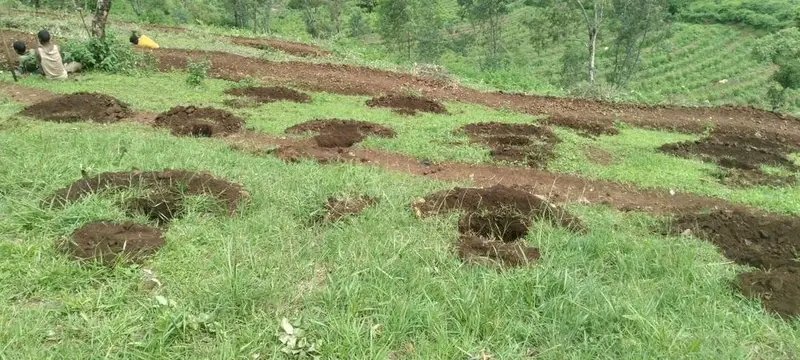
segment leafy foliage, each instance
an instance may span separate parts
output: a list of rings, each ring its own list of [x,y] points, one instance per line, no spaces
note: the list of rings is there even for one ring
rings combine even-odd
[[[198,61],[190,61],[187,66],[188,75],[186,81],[187,85],[194,87],[198,87],[202,85],[208,76],[208,72],[211,68],[211,64],[209,60],[202,60]]]
[[[71,40],[66,42],[63,47],[65,62],[80,62],[86,70],[97,70],[111,72],[123,72],[128,73],[133,71],[139,67],[144,60],[144,57],[134,52],[131,47],[123,40],[109,31],[104,38],[92,38],[85,40]]]
[[[673,9],[679,13],[682,20],[689,22],[705,23],[710,22],[744,24],[760,29],[769,30],[777,30],[794,25],[798,16],[798,9],[800,1],[796,0],[730,0],[680,1],[673,0]]]

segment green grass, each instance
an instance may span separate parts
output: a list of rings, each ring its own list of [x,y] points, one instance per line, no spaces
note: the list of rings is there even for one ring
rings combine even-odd
[[[456,236],[455,215],[419,220],[407,206],[418,197],[449,185],[366,167],[346,165],[322,166],[307,162],[289,165],[271,157],[257,157],[234,151],[216,139],[173,138],[164,132],[131,125],[54,124],[10,117],[16,105],[1,105],[0,238],[1,267],[0,354],[7,358],[241,358],[246,357],[281,358],[278,338],[280,318],[286,317],[301,325],[310,341],[320,341],[322,358],[385,358],[393,353],[410,358],[466,358],[484,351],[500,358],[521,358],[534,352],[545,359],[688,357],[699,358],[788,358],[798,351],[797,332],[793,325],[763,313],[758,304],[733,296],[729,283],[740,267],[730,265],[712,246],[689,238],[667,238],[654,234],[655,219],[639,214],[624,215],[602,207],[574,207],[593,231],[580,236],[540,223],[526,240],[543,251],[543,259],[534,267],[503,272],[459,264],[449,249]],[[173,168],[204,170],[243,183],[252,197],[240,215],[230,218],[192,206],[186,217],[175,221],[166,232],[167,245],[142,267],[124,266],[111,269],[78,265],[56,251],[53,244],[89,220],[125,218],[110,195],[93,196],[61,210],[38,207],[42,198],[79,177],[81,167],[91,172]],[[354,219],[328,226],[308,227],[308,220],[330,195],[360,193],[380,197],[380,203]],[[154,290],[143,289],[142,269],[152,270],[163,286]]]

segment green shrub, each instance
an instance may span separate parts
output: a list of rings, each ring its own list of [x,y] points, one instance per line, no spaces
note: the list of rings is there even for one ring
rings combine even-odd
[[[111,32],[107,32],[106,37],[102,39],[96,38],[91,38],[87,40],[70,40],[65,43],[63,47],[64,57],[64,62],[80,62],[85,70],[97,70],[118,73],[129,73],[135,70],[144,63],[144,56],[133,51],[132,47],[125,41],[117,37]]]
[[[211,64],[209,60],[202,60],[198,61],[190,61],[187,66],[188,70],[188,76],[186,80],[187,84],[191,86],[196,87],[203,85],[204,81],[208,76],[208,71],[210,70]]]
[[[794,25],[798,14],[797,12],[800,1],[796,0],[722,0],[710,1],[706,0],[684,5],[680,10],[680,18],[688,22],[705,23],[710,22],[740,24],[748,25],[758,29],[773,31]]]

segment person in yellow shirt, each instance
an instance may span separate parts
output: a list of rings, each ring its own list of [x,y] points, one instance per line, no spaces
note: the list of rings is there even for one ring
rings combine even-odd
[[[158,49],[159,45],[153,40],[149,37],[145,35],[140,35],[135,31],[131,33],[130,41],[133,45],[149,49]]]

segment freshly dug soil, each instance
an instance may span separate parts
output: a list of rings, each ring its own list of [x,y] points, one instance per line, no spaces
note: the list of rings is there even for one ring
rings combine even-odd
[[[210,137],[216,135],[222,135],[235,133],[241,131],[245,121],[229,112],[222,110],[211,108],[198,108],[194,106],[177,106],[164,113],[160,114],[155,120],[155,126],[169,128],[174,135],[181,136]]]
[[[153,192],[143,197],[131,199],[127,202],[125,207],[129,215],[134,216],[139,215],[143,215],[160,225],[167,224],[173,219],[183,216],[184,210],[182,195],[169,189]]]
[[[565,127],[575,130],[579,133],[589,137],[604,135],[615,135],[619,134],[619,130],[613,124],[601,119],[596,119],[587,117],[581,118],[563,115],[551,115],[548,119],[544,120],[543,124],[553,125]]]
[[[695,141],[663,145],[660,150],[667,153],[686,158],[698,158],[706,162],[714,163],[723,168],[732,170],[725,173],[721,180],[726,184],[747,186],[758,185],[769,185],[780,186],[793,184],[796,179],[792,176],[777,176],[764,173],[761,169],[762,165],[785,168],[790,171],[798,171],[800,168],[785,155],[798,150],[779,138],[768,140],[754,136],[735,133],[715,132],[707,138]]]
[[[372,98],[365,103],[370,107],[382,107],[391,108],[398,113],[408,115],[415,115],[419,112],[426,112],[440,114],[446,114],[447,111],[443,104],[437,101],[418,96],[402,95],[393,94]]]
[[[77,260],[84,261],[93,261],[112,266],[120,262],[137,262],[154,253],[166,243],[159,229],[129,222],[117,223],[101,221],[87,224],[75,231],[72,235],[71,240],[63,243],[60,249]]]
[[[786,267],[768,271],[761,270],[739,274],[737,278],[737,284],[738,288],[744,296],[756,299],[760,299],[764,308],[786,319],[796,317],[800,314],[800,268],[796,267]]]
[[[308,132],[316,132],[319,134],[313,138],[317,146],[324,148],[346,148],[351,146],[364,140],[366,136],[373,135],[388,138],[395,137],[395,132],[391,129],[381,125],[360,121],[352,120],[330,119],[319,119],[299,124],[286,129],[285,132],[289,134],[300,134]]]
[[[54,122],[66,122],[91,121],[101,123],[113,123],[125,118],[132,116],[132,112],[127,105],[112,97],[107,95],[92,93],[81,92],[58,97],[32,105],[23,110],[20,114],[26,116]]]
[[[455,132],[463,131],[475,142],[491,148],[491,156],[498,161],[505,161],[517,163],[523,163],[531,167],[544,168],[555,155],[554,147],[559,141],[550,128],[527,124],[513,124],[493,122],[479,123],[466,125]]]
[[[512,242],[525,237],[528,233],[531,222],[531,218],[521,213],[510,210],[502,210],[495,212],[486,211],[480,212],[468,212],[459,220],[458,229],[461,234],[473,234],[488,239],[497,239],[506,242]]]
[[[542,198],[521,190],[501,185],[497,185],[487,188],[457,188],[431,194],[413,204],[413,209],[418,216],[427,216],[459,210],[469,213],[474,213],[487,219],[508,219],[510,214],[514,216],[518,215],[529,218],[545,219],[558,226],[562,226],[575,232],[583,232],[587,230],[582,221],[561,208],[550,203]],[[492,217],[486,214],[493,213]]]
[[[689,230],[694,234],[718,246],[726,257],[740,264],[748,265],[763,269],[774,269],[787,266],[796,266],[800,264],[797,260],[800,253],[800,218],[787,216],[773,215],[756,215],[740,210],[718,211],[706,214],[692,214],[679,217],[671,224],[671,233],[676,234],[684,233]]]
[[[157,193],[163,191],[168,191],[172,193],[188,195],[204,195],[212,197],[224,204],[230,214],[234,214],[239,205],[248,195],[241,185],[235,184],[215,177],[209,174],[180,170],[163,170],[165,171],[133,172],[109,172],[90,177],[80,179],[67,187],[57,191],[54,195],[45,201],[45,206],[54,206],[63,207],[90,194],[106,191],[113,191],[136,187],[153,190]]]
[[[517,267],[530,265],[541,257],[539,250],[533,247],[529,247],[518,241],[509,243],[488,239],[473,235],[468,234],[461,236],[456,246],[456,251],[459,257],[466,263],[471,263],[485,265],[497,265],[505,267]]]
[[[225,93],[231,95],[248,98],[258,103],[268,103],[280,101],[288,101],[300,103],[307,103],[311,102],[311,97],[304,93],[288,88],[280,86],[274,87],[254,87],[234,88],[226,90]]]
[[[239,45],[251,47],[263,50],[268,50],[275,49],[291,55],[302,57],[323,57],[328,56],[332,53],[317,46],[301,43],[284,41],[275,39],[268,39],[248,38],[234,37],[233,42]]]
[[[338,198],[332,197],[328,198],[323,210],[315,218],[315,222],[331,223],[336,222],[350,216],[358,215],[360,213],[366,208],[377,204],[378,200],[377,198],[362,195],[354,198]]]

